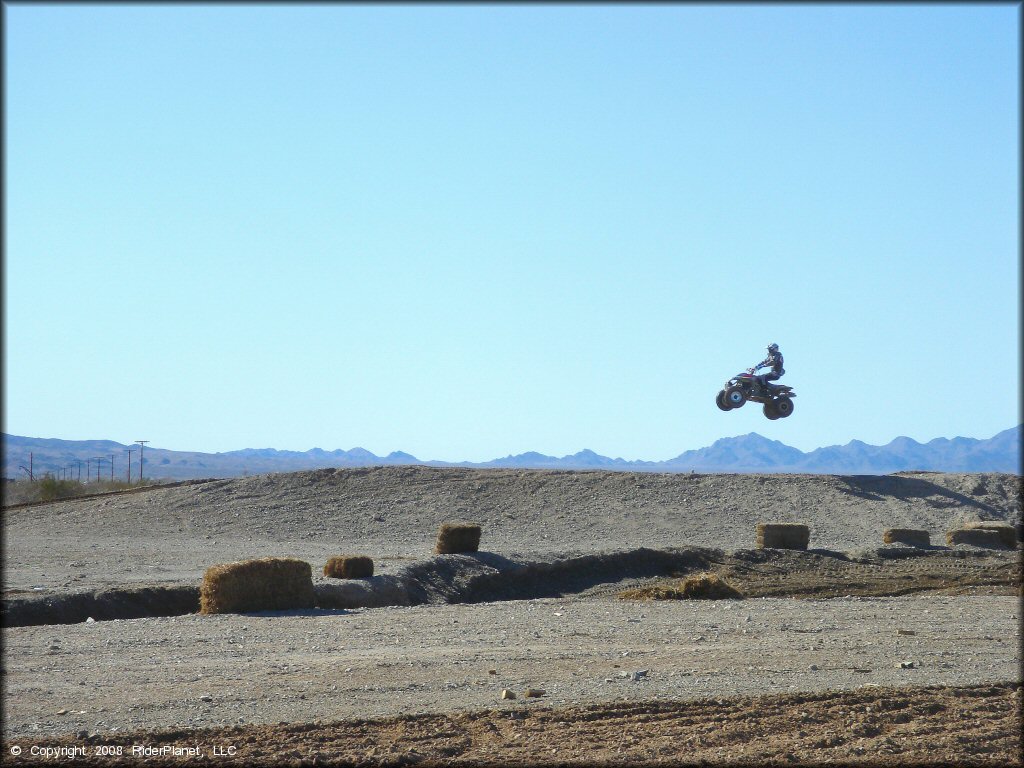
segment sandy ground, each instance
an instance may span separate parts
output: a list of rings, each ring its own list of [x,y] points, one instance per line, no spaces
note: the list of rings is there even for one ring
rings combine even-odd
[[[96,749],[119,746],[128,762],[158,761],[158,751],[132,757],[132,746],[171,747],[167,761],[191,765],[199,748],[207,762],[230,764],[594,763],[874,761],[883,764],[942,762],[1009,764],[1020,745],[1020,558],[1019,552],[941,551],[901,559],[877,554],[886,527],[925,528],[939,544],[945,530],[969,519],[1020,520],[1020,477],[1007,475],[937,475],[874,477],[691,475],[410,468],[379,468],[250,478],[4,510],[4,599],[136,583],[197,583],[207,565],[247,557],[292,554],[319,566],[330,555],[359,552],[373,555],[380,574],[396,574],[428,556],[439,523],[466,518],[484,525],[483,548],[503,556],[549,560],[629,549],[697,544],[724,552],[708,566],[736,583],[748,597],[737,601],[622,600],[621,592],[670,582],[670,575],[600,584],[586,578],[559,596],[523,598],[522,583],[503,594],[500,580],[488,582],[492,598],[481,602],[211,616],[189,615],[73,624],[9,627],[3,630],[3,755],[31,760],[33,748],[74,748],[99,763],[117,759]],[[852,553],[747,553],[758,521],[804,522],[812,527],[812,545]]]

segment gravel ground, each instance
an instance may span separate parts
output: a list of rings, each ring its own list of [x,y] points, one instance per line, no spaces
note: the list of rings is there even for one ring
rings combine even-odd
[[[1019,679],[1019,602],[1014,596],[972,597],[917,596],[908,598],[772,599],[634,602],[598,597],[259,615],[188,616],[3,629],[5,698],[3,738],[149,728],[191,728],[242,723],[275,723],[530,706],[522,697],[527,688],[544,689],[543,704],[557,706],[795,691],[835,691],[867,685],[960,685]],[[515,701],[500,698],[503,688],[517,693]]]

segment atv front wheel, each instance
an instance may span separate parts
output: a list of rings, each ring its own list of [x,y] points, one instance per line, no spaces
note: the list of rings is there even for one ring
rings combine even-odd
[[[725,401],[729,406],[731,408],[739,408],[745,403],[747,399],[742,387],[738,386],[734,386],[725,391]]]
[[[774,403],[775,410],[779,418],[785,418],[791,415],[793,411],[793,401],[788,397],[779,397]]]
[[[716,396],[716,403],[719,408],[724,411],[727,411],[731,409],[731,406],[726,402],[725,397],[725,390],[719,392]]]

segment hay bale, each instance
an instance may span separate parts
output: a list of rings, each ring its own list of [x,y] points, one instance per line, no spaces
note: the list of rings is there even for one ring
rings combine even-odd
[[[478,551],[481,534],[481,525],[466,523],[446,523],[441,525],[439,530],[435,548],[435,554],[448,554]]]
[[[312,608],[315,603],[311,566],[307,562],[292,558],[263,558],[211,566],[206,570],[200,590],[200,614],[233,613],[255,611]]]
[[[369,556],[349,555],[329,558],[323,569],[323,576],[341,579],[350,579],[372,577],[374,570],[373,560]]]
[[[930,535],[928,531],[924,530],[912,529],[894,528],[892,529],[886,529],[883,534],[883,542],[887,544],[897,543],[917,547],[930,547]]]
[[[1000,531],[984,528],[961,528],[947,532],[946,539],[948,547],[963,544],[986,548],[1001,549],[1006,548],[1004,535]]]
[[[769,548],[807,550],[809,541],[809,527],[801,524],[770,524],[758,523],[757,528],[757,548]]]
[[[999,534],[1004,545],[1009,548],[1016,548],[1018,541],[1018,533],[1015,527],[1008,523],[993,521],[980,521],[976,522],[970,522],[962,524],[962,529],[981,530],[988,530],[995,531]]]

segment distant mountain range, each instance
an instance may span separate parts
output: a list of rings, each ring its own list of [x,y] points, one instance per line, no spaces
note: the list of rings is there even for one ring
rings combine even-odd
[[[214,454],[145,447],[144,477],[175,480],[297,471],[317,468],[401,465],[457,466],[487,468],[595,469],[664,472],[800,473],[825,474],[886,474],[899,471],[994,472],[1021,473],[1021,424],[984,440],[963,437],[937,438],[924,444],[902,436],[883,446],[872,446],[855,439],[845,445],[819,448],[807,453],[755,433],[719,439],[709,447],[688,451],[665,461],[631,461],[609,458],[586,449],[561,458],[530,452],[480,463],[428,461],[397,451],[381,458],[362,448],[327,451],[317,448],[303,452],[268,449],[246,449]],[[2,435],[4,478],[26,477],[29,466],[37,477],[47,472],[102,479],[126,479],[130,447],[132,480],[139,478],[139,448],[110,441],[72,441]]]

